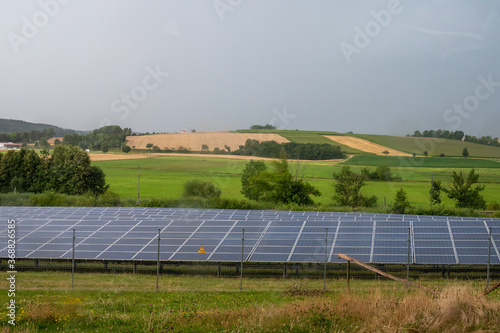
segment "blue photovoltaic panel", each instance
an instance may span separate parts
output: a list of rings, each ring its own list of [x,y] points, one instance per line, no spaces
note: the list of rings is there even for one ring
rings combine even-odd
[[[16,219],[16,248],[18,257],[37,258],[72,258],[73,228],[76,236],[75,258],[80,259],[157,260],[158,228],[161,232],[160,251],[160,260],[197,261],[241,261],[242,229],[245,229],[244,260],[270,262],[324,262],[326,248],[328,262],[344,262],[336,258],[338,253],[349,255],[359,260],[371,263],[406,263],[408,259],[408,230],[411,229],[410,244],[410,262],[426,264],[484,264],[488,261],[489,229],[492,229],[493,237],[490,260],[492,264],[500,264],[500,219],[495,219],[356,213],[224,210],[125,207],[121,208],[29,207],[0,207],[0,216],[6,223],[8,219]],[[0,233],[1,245],[7,244],[7,228],[1,228]],[[0,247],[0,257],[7,258],[7,246]],[[328,240],[325,245],[325,232],[328,228]],[[202,245],[207,253],[197,252]]]

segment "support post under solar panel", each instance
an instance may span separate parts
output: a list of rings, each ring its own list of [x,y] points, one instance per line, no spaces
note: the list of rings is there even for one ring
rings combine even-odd
[[[156,292],[160,291],[159,290],[159,282],[160,264],[160,235],[161,229],[158,229],[158,241],[157,258],[157,270],[156,287]]]
[[[244,252],[244,229],[242,229],[242,244],[241,261],[240,279],[240,293],[242,290],[243,272],[243,268]]]
[[[75,229],[73,229],[72,247],[72,290],[74,290],[74,282],[75,264]]]
[[[328,228],[325,228],[325,249],[324,266],[324,289],[326,292],[326,285],[327,267],[327,254],[328,236]]]
[[[490,260],[491,255],[492,237],[492,229],[490,226],[489,231],[489,241],[488,254],[487,271],[487,282],[486,289],[489,288],[490,269],[490,265],[491,259]]]

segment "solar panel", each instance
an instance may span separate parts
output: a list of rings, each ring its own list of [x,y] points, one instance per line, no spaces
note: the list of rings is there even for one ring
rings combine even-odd
[[[328,227],[328,240],[326,244],[328,262],[344,262],[335,256],[340,252],[360,260],[373,263],[406,263],[408,259],[408,230],[411,229],[410,254],[412,262],[426,264],[484,264],[488,261],[489,227],[493,234],[490,260],[492,264],[500,264],[500,219],[492,219],[362,213],[305,212],[156,208],[117,207],[0,207],[0,215],[4,220],[16,218],[17,256],[29,258],[72,258],[73,232],[75,228],[75,255],[76,259],[157,260],[158,242],[158,228],[161,232],[160,247],[160,259],[182,261],[241,261],[242,230],[245,230],[244,260],[270,262],[323,262],[325,258],[325,232]],[[7,228],[1,228],[0,233],[0,258],[7,258]],[[201,246],[205,248],[205,253],[198,253]]]

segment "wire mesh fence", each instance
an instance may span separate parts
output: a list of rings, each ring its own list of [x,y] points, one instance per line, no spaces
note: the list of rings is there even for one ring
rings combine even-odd
[[[158,275],[160,282],[175,277],[193,277],[198,279],[211,278],[232,279],[236,285],[243,272],[243,291],[246,279],[267,279],[289,281],[302,281],[307,280],[321,282],[324,278],[326,286],[332,280],[347,280],[347,263],[328,263],[325,268],[324,263],[277,263],[243,262],[243,271],[241,271],[241,262],[184,262],[160,261],[158,266],[158,261],[84,260],[79,259],[74,261],[66,259],[16,259],[16,271],[21,275],[25,272],[56,272],[63,273],[67,278],[68,285],[74,278],[74,286],[79,289],[79,276],[93,274],[97,283],[102,275],[134,275],[140,280],[150,276]],[[409,269],[409,281],[432,281],[453,279],[472,280],[487,280],[488,265],[430,265],[410,264]],[[350,278],[356,280],[388,280],[387,278],[356,265],[350,265]],[[381,271],[403,279],[407,279],[407,265],[395,264],[372,264],[371,266]],[[500,280],[500,265],[491,265],[489,271],[489,279],[493,281]],[[106,287],[96,283],[92,289],[105,291]],[[2,260],[1,271],[8,271],[6,260]]]

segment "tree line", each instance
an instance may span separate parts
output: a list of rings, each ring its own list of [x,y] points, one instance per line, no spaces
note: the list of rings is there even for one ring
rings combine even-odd
[[[300,205],[310,205],[315,204],[310,196],[321,196],[320,191],[297,175],[292,175],[291,169],[285,157],[278,161],[271,161],[273,170],[269,170],[264,162],[251,160],[246,166],[241,177],[242,193],[248,200],[263,201],[285,204],[292,203]],[[361,207],[374,207],[377,203],[377,196],[365,196],[361,191],[367,180],[392,181],[400,181],[401,178],[393,176],[388,166],[379,166],[375,171],[371,172],[365,168],[358,173],[354,171],[348,166],[344,166],[340,171],[332,173],[334,192],[333,199],[338,205],[352,208]],[[473,168],[468,174],[453,172],[450,186],[444,186],[440,181],[433,181],[430,187],[429,194],[433,204],[441,204],[440,194],[443,192],[454,201],[457,208],[485,209],[487,204],[480,192],[486,189],[484,185],[473,186],[479,182],[479,176]],[[410,205],[405,191],[402,187],[396,194],[392,208],[394,212],[403,214]]]
[[[126,142],[126,137],[132,135],[132,130],[129,128],[122,129],[120,126],[115,125],[111,126],[107,126],[96,129],[89,133],[84,135],[78,134],[68,134],[64,136],[62,144],[66,145],[70,145],[78,147],[82,149],[87,149],[106,152],[111,148],[122,148]]]
[[[289,142],[280,144],[274,141],[266,141],[260,142],[254,139],[247,139],[244,145],[240,145],[238,150],[231,153],[238,155],[253,156],[273,158],[279,158],[284,154],[290,158],[294,159],[311,160],[341,159],[345,158],[345,154],[341,150],[340,146],[335,146],[328,144],[301,143]]]
[[[408,134],[407,136],[415,137],[438,138],[448,139],[455,140],[462,140],[468,142],[486,145],[495,146],[500,146],[499,139],[498,137],[484,136],[479,137],[467,135],[462,131],[452,131],[446,130],[439,129],[435,130],[425,130],[421,132],[417,130],[411,135]]]
[[[47,140],[55,135],[55,130],[51,128],[48,129],[40,130],[25,131],[10,133],[0,133],[0,142],[6,142],[24,143],[28,144],[31,143],[35,143],[40,140],[44,139]]]
[[[92,166],[89,155],[77,147],[57,145],[50,156],[48,151],[43,151],[41,155],[37,154],[34,150],[23,148],[17,151],[9,151],[4,154],[0,154],[0,193],[18,192],[41,193],[48,191],[72,195],[91,193],[95,195],[103,194],[109,187],[106,183],[104,173],[100,167]]]

